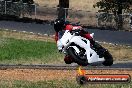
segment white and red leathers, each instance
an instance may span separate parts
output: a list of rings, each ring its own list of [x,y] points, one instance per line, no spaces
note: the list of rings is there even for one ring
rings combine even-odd
[[[74,26],[70,24],[69,24],[65,26],[64,30],[69,30],[69,31],[78,29],[82,29],[83,32],[83,30],[81,26]],[[89,39],[93,39],[92,38],[89,33],[83,34],[82,32],[80,35],[85,38],[91,40]],[[58,32],[56,32],[55,37],[56,43],[58,41],[59,37],[58,36]]]

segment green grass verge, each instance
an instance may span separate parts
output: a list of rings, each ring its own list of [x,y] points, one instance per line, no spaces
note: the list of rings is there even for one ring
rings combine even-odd
[[[10,38],[1,38],[0,41],[0,63],[5,64],[3,63],[22,64],[42,64],[55,62],[59,62],[63,61],[63,54],[60,54],[57,49],[56,44],[53,42],[40,41],[30,40],[25,40]]]
[[[60,81],[56,80],[52,80],[50,81],[43,81],[37,82],[23,81],[0,81],[0,88],[132,88],[132,83],[120,84],[92,84],[80,85],[75,82],[77,81],[67,80],[58,80]]]
[[[112,55],[114,59],[115,60],[119,61],[120,59],[120,61],[127,60],[132,60],[132,46],[128,46],[130,47],[123,45],[125,46],[121,46],[117,45],[119,46],[107,44],[100,44],[103,46],[107,49],[109,50]]]
[[[26,33],[18,32],[8,31],[0,30],[0,64],[43,64],[47,63],[47,64],[51,63],[53,64],[64,63],[63,58],[64,58],[64,54],[58,52],[54,39],[50,37],[41,35]],[[118,46],[107,44],[100,44],[102,45],[107,49],[109,50],[112,55],[115,61],[116,60],[132,60],[132,46],[128,47],[124,46]]]

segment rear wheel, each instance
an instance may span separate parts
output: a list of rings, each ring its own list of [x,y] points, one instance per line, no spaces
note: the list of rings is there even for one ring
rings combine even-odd
[[[97,50],[97,53],[101,59],[103,56],[105,60],[102,64],[105,66],[111,66],[113,63],[113,58],[111,54],[110,54],[108,50],[107,50],[99,44],[97,43],[96,42],[94,46],[95,50],[96,52]]]
[[[69,47],[68,50],[67,50],[69,55],[73,57],[75,62],[79,65],[83,66],[87,66],[88,64],[87,58],[81,58],[78,54],[74,49],[73,47]]]
[[[104,58],[105,60],[102,64],[105,66],[111,66],[113,63],[113,58],[111,54],[107,51],[104,53]]]

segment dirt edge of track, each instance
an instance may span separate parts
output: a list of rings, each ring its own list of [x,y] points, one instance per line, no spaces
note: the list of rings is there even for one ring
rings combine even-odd
[[[46,69],[48,70],[40,69],[7,69],[5,70],[0,70],[0,80],[18,80],[31,81],[38,82],[36,81],[52,80],[57,80],[55,79],[60,80],[64,79],[69,80],[75,80],[76,78],[77,73],[78,75],[77,70],[50,70]],[[123,69],[125,70],[86,70],[86,73],[89,74],[130,74],[131,77],[132,75],[132,70],[128,70],[130,71]]]

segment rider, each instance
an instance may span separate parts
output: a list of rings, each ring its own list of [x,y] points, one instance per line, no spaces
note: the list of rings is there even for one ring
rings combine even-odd
[[[55,37],[56,43],[58,40],[58,38],[59,40],[61,36],[62,36],[59,32],[63,30],[70,30],[68,31],[80,29],[81,30],[80,35],[85,38],[91,41],[90,42],[92,45],[94,42],[93,38],[89,35],[91,34],[89,33],[82,28],[81,26],[75,25],[70,24],[68,21],[64,21],[63,19],[56,19],[54,23],[54,28],[56,32]]]
[[[64,34],[59,31],[67,30],[71,31],[72,30],[80,29],[81,30],[80,35],[85,38],[88,39],[93,46],[98,48],[100,47],[96,45],[94,40],[93,39],[90,35],[91,34],[86,31],[80,26],[75,25],[75,26],[71,24],[67,21],[65,21],[62,19],[56,19],[54,23],[54,28],[56,33],[55,36],[56,44],[57,42],[63,35]],[[73,60],[72,57],[71,57],[67,55],[66,55],[64,59],[65,61],[69,61]],[[62,50],[58,48],[60,52]]]

